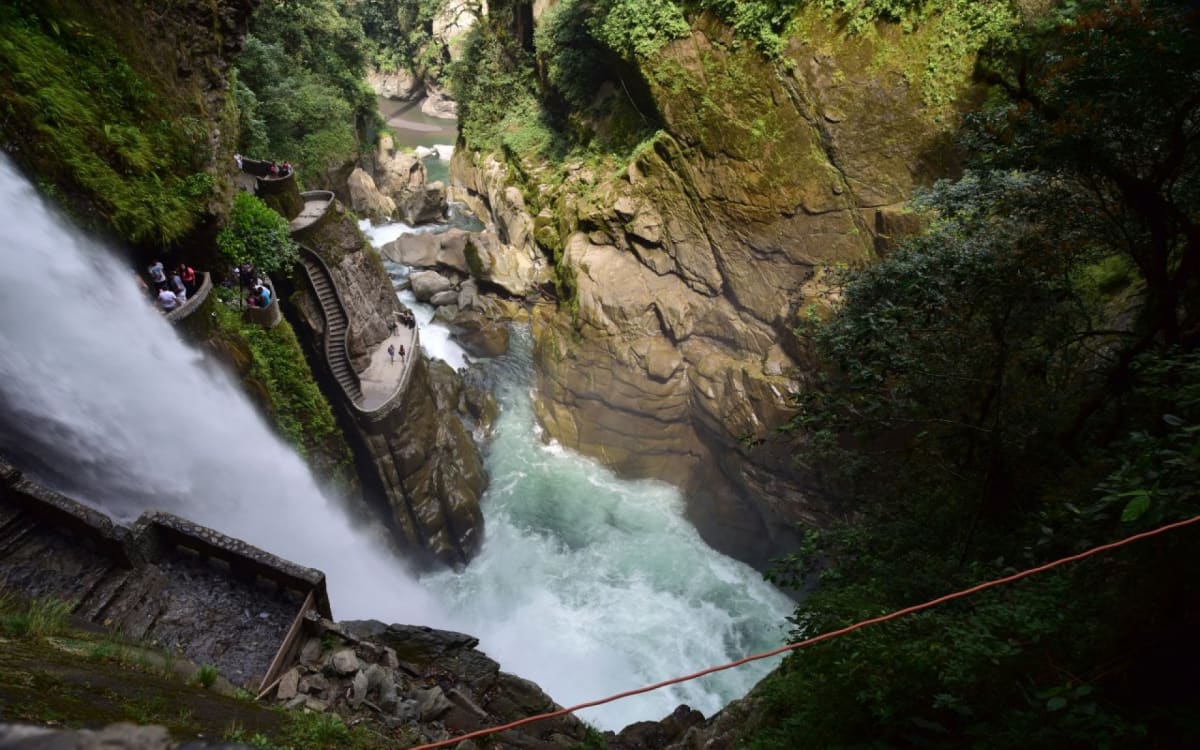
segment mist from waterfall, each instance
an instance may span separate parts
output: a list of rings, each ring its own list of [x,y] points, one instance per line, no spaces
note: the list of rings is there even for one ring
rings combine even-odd
[[[148,508],[168,511],[211,527],[326,574],[335,618],[367,618],[445,626],[445,616],[438,604],[404,569],[400,561],[375,540],[373,529],[355,529],[345,512],[322,494],[304,462],[276,436],[229,375],[188,346],[134,283],[134,270],[47,208],[7,159],[0,156],[0,394],[0,451],[49,486],[128,523]]]
[[[356,528],[338,504],[324,497],[303,461],[276,437],[231,376],[185,342],[133,282],[134,270],[44,205],[31,186],[0,157],[0,402],[0,452],[49,486],[128,523],[147,508],[167,510],[326,573],[335,617],[426,625],[470,632],[504,669],[539,683],[558,703],[567,704],[646,684],[779,644],[790,602],[747,567],[708,548],[684,518],[679,491],[660,483],[624,481],[595,462],[543,442],[532,415],[529,331],[514,330],[512,353],[484,365],[503,410],[485,458],[492,483],[483,500],[487,531],[482,552],[464,571],[427,574],[417,583],[377,539],[378,527]],[[584,713],[583,718],[615,730],[632,721],[662,717],[683,701],[709,714],[747,690],[769,666],[759,664]],[[463,356],[425,307],[406,297],[416,307],[429,353],[454,361]]]

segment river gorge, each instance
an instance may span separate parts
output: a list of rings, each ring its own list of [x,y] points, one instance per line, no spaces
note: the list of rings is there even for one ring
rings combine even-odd
[[[510,354],[477,363],[502,409],[485,458],[491,484],[483,500],[487,532],[482,551],[464,570],[415,575],[378,540],[379,529],[356,527],[318,488],[301,460],[278,440],[222,370],[206,365],[135,289],[129,273],[107,252],[43,206],[29,185],[5,163],[0,180],[5,224],[22,227],[21,234],[3,245],[0,285],[9,291],[0,302],[0,347],[7,353],[0,368],[0,448],[42,481],[126,521],[151,508],[168,510],[328,574],[333,611],[339,619],[371,618],[471,632],[504,667],[537,682],[562,704],[579,702],[778,646],[790,602],[749,567],[709,549],[684,518],[679,491],[651,480],[622,480],[594,462],[544,442],[533,418],[531,340],[526,327],[514,329]],[[770,666],[763,664],[582,714],[606,729],[666,715],[682,702],[709,714],[747,690]],[[460,365],[463,356],[425,307],[414,302],[429,354]],[[400,225],[370,231],[381,238],[395,237],[405,229]]]

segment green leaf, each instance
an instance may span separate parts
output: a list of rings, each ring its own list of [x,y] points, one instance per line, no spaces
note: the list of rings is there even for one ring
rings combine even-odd
[[[1149,492],[1145,490],[1137,490],[1127,493],[1122,493],[1122,496],[1132,496],[1132,498],[1126,505],[1121,514],[1121,520],[1126,523],[1135,521],[1143,515],[1149,507],[1151,498]]]
[[[1046,709],[1051,712],[1060,710],[1067,705],[1067,700],[1061,696],[1055,696],[1046,701]]]

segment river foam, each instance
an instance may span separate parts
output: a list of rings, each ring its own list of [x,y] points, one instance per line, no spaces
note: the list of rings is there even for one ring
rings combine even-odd
[[[509,354],[479,363],[496,392],[502,411],[485,459],[491,482],[483,500],[486,533],[482,550],[464,571],[435,573],[420,579],[453,619],[508,670],[535,681],[563,705],[581,702],[707,667],[780,645],[792,603],[749,567],[708,547],[683,515],[683,499],[677,489],[659,482],[622,480],[597,463],[545,439],[533,416],[531,339],[527,327],[513,327]],[[661,718],[683,702],[709,715],[748,690],[773,664],[763,662],[583,712],[580,716],[604,728],[618,729],[633,721]],[[461,353],[441,324],[432,321],[432,308],[418,303],[406,289],[398,294],[421,322],[422,344],[428,356],[447,358],[454,367],[462,366]],[[373,238],[404,236],[386,226],[370,229]],[[386,263],[398,286],[408,270]]]

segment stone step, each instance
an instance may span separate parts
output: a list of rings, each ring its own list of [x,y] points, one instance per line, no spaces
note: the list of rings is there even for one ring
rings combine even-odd
[[[21,547],[28,536],[38,525],[36,520],[21,515],[6,525],[0,535],[0,559],[13,555],[16,550]]]
[[[75,614],[83,619],[98,623],[103,623],[102,614],[133,575],[133,571],[129,569],[114,568],[92,586],[75,607]]]
[[[143,639],[154,625],[167,603],[164,591],[168,582],[166,577],[157,566],[148,565],[140,568],[130,577],[117,595],[103,613],[106,624],[135,639]]]
[[[23,511],[16,505],[4,504],[0,506],[0,533],[3,533],[4,528],[20,516]]]
[[[115,564],[107,564],[96,567],[79,577],[76,590],[78,594],[73,611],[76,616],[93,622],[93,617],[84,613],[85,607],[93,606],[97,593],[115,576],[123,570]]]

